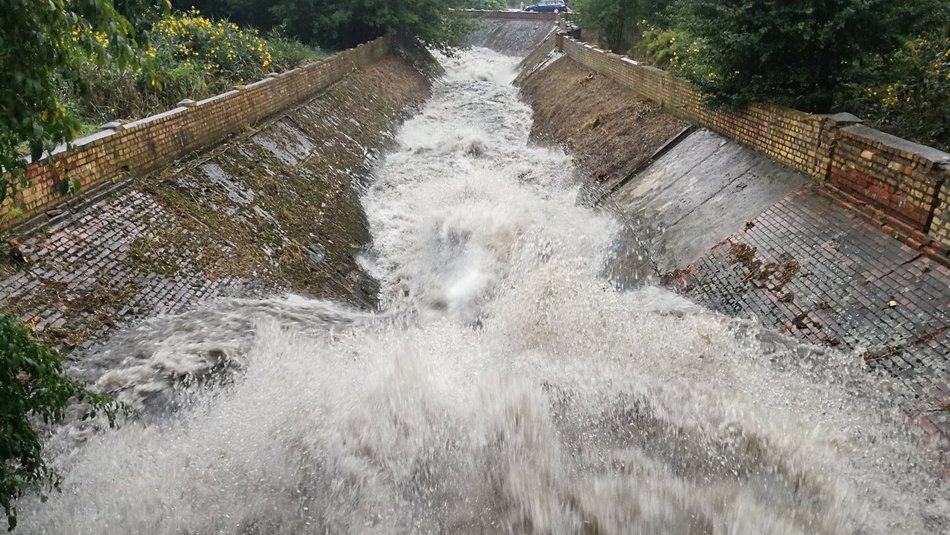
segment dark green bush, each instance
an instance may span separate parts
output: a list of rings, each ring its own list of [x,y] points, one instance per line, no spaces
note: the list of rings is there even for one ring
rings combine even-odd
[[[703,64],[708,64],[714,76],[695,74],[690,79],[718,104],[739,105],[752,101],[773,102],[812,112],[831,112],[836,93],[843,84],[859,79],[864,75],[867,62],[877,55],[894,53],[913,30],[927,1],[910,3],[887,0],[803,0],[792,2],[769,0],[681,0],[679,25],[702,43]]]
[[[913,140],[950,152],[950,61],[950,21],[945,26],[922,36],[908,41],[902,48],[890,56],[879,58],[868,68],[869,75],[863,80],[850,82],[842,89],[838,99],[837,108],[855,112],[868,124],[902,137]]]

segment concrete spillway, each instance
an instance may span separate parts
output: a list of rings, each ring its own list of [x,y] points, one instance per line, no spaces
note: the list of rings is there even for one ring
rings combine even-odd
[[[475,19],[476,29],[466,37],[465,44],[469,46],[488,48],[507,55],[522,57],[526,56],[533,50],[547,37],[552,34],[555,28],[555,22],[551,20],[530,20],[487,18]]]
[[[222,301],[179,315],[152,319],[89,360],[110,363],[96,383],[140,410],[137,421],[91,437],[89,428],[66,428],[52,439],[64,474],[63,492],[21,503],[21,527],[27,533],[649,533],[821,534],[846,533],[937,533],[950,528],[950,504],[872,378],[846,354],[831,352],[772,333],[751,321],[727,318],[650,283],[624,290],[603,274],[614,258],[639,248],[627,240],[625,215],[576,203],[585,175],[561,149],[531,142],[533,112],[513,85],[518,58],[477,47],[443,60],[446,72],[423,107],[397,131],[358,192],[373,244],[354,260],[379,283],[379,311],[358,310],[338,301],[291,296]],[[616,198],[620,207],[652,214],[672,229],[697,227],[693,217],[733,190],[754,192],[744,209],[700,218],[726,227],[791,186],[756,180],[768,166],[703,132],[685,143],[693,149],[629,182]],[[286,140],[283,149],[263,145],[267,153],[301,163],[300,138],[281,126],[267,141]],[[703,168],[723,173],[717,180],[701,180]],[[129,348],[132,357],[118,360],[112,352]],[[698,251],[711,237],[706,233],[692,246]],[[678,194],[700,200],[683,204]]]

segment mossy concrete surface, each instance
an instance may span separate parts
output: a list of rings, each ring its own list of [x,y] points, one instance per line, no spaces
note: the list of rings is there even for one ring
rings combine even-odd
[[[597,183],[608,183],[621,179],[644,163],[669,139],[684,128],[686,124],[663,111],[659,105],[635,96],[632,92],[608,78],[585,69],[565,56],[545,67],[537,70],[523,81],[522,92],[535,111],[535,120],[532,130],[532,137],[539,141],[563,146]]]
[[[313,100],[263,124],[252,127],[210,151],[193,156],[154,175],[138,178],[104,195],[56,225],[16,237],[27,263],[0,260],[0,304],[29,324],[41,338],[77,356],[123,324],[162,313],[179,312],[219,296],[281,293],[287,291],[309,296],[331,298],[365,308],[374,307],[376,288],[374,281],[360,270],[357,259],[369,241],[367,224],[357,195],[378,153],[407,112],[428,98],[429,78],[402,57],[393,55],[350,75]],[[415,57],[414,65],[425,65]]]

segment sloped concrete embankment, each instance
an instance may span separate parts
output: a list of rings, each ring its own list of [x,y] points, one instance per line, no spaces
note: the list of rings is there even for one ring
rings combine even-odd
[[[219,296],[289,290],[311,296],[330,297],[365,307],[374,306],[375,283],[361,271],[356,259],[370,239],[357,191],[378,152],[408,110],[428,97],[428,78],[401,58],[392,55],[349,75],[317,97],[256,128],[252,128],[209,151],[193,156],[154,174],[127,181],[87,199],[68,218],[31,234],[18,236],[28,265],[0,264],[0,304],[30,324],[44,340],[67,350],[88,349],[123,323],[164,313],[179,312]]]
[[[553,58],[553,44],[548,56],[533,59],[525,68],[531,69],[533,64],[540,63],[531,74],[521,80],[523,95],[536,112],[531,134],[536,141],[563,145],[575,158],[581,167],[590,173],[595,182],[605,184],[619,180],[644,164],[661,146],[688,125],[664,112],[658,105],[632,95],[629,91],[608,78],[591,72],[563,56]]]
[[[950,444],[950,269],[936,258],[902,241],[892,228],[839,201],[802,174],[713,132],[701,129],[679,139],[654,160],[648,154],[657,141],[675,131],[671,118],[648,104],[641,105],[642,113],[618,112],[617,102],[638,102],[634,92],[599,80],[600,75],[564,58],[528,77],[524,87],[536,112],[538,136],[563,146],[605,183],[603,203],[623,216],[628,234],[618,246],[617,262],[608,269],[619,284],[638,284],[645,280],[657,280],[705,305],[730,315],[752,318],[802,340],[854,353],[891,382],[896,402],[921,429],[928,445],[945,458]],[[651,131],[652,136],[630,136]]]

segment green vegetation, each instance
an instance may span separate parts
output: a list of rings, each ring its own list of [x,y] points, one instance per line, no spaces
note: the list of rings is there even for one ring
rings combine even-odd
[[[61,89],[66,107],[86,124],[99,124],[115,119],[140,117],[168,109],[184,98],[201,99],[226,90],[235,84],[262,78],[268,71],[289,69],[323,53],[319,49],[279,36],[266,40],[260,37],[256,31],[244,29],[224,20],[213,21],[196,10],[171,14],[156,20],[149,32],[150,40],[141,52],[151,66],[149,70],[113,65],[102,65],[87,61],[80,63],[81,78],[88,81],[88,91],[78,91],[65,84]]]
[[[891,2],[887,0],[804,0],[796,3],[767,0],[581,0],[575,5],[585,29],[590,29],[607,48],[628,52],[638,59],[671,70],[693,82],[715,105],[740,106],[753,101],[779,104],[813,112],[850,111],[863,117],[870,124],[912,140],[950,150],[950,57],[950,6],[939,0],[912,2]]]
[[[572,4],[579,15],[582,26],[586,29],[594,31],[600,39],[603,45],[613,50],[625,50],[638,40],[641,27],[649,23],[665,25],[670,0],[578,0]]]
[[[897,50],[921,14],[902,3],[888,0],[802,0],[795,2],[732,0],[684,0],[681,7],[680,26],[698,41],[702,52],[696,59],[710,68],[708,73],[687,71],[693,81],[717,103],[740,104],[750,101],[769,101],[809,111],[826,112],[832,110],[836,92],[845,82],[864,78],[866,64],[871,57]]]
[[[61,86],[65,83],[82,87],[85,81],[80,76],[82,63],[89,62],[99,65],[110,64],[125,67],[136,62],[136,26],[107,0],[50,0],[42,3],[23,0],[0,0],[0,69],[3,73],[4,83],[0,85],[0,168],[13,172],[14,176],[0,179],[0,203],[7,199],[17,187],[25,184],[27,179],[21,171],[23,167],[21,147],[25,145],[33,159],[40,157],[44,150],[75,136],[80,127],[79,119],[64,107],[60,93]]]
[[[293,39],[331,49],[346,48],[388,34],[407,40],[420,42],[430,47],[444,49],[455,45],[463,26],[458,18],[452,16],[450,8],[460,4],[454,0],[276,0],[272,2],[260,2],[256,0],[211,0],[195,1],[179,0],[172,3],[176,8],[185,10],[193,6],[215,18],[225,18],[266,31],[279,28],[282,34]],[[495,0],[480,0],[491,3]]]
[[[17,522],[14,501],[27,492],[49,492],[60,483],[57,474],[47,464],[43,456],[43,443],[36,426],[39,422],[49,425],[62,419],[68,406],[74,402],[83,402],[87,408],[82,418],[87,420],[99,412],[108,416],[110,425],[114,423],[118,406],[106,396],[88,391],[80,384],[66,377],[62,365],[62,358],[56,351],[35,341],[28,329],[14,318],[0,311],[0,421],[3,431],[0,435],[0,504],[4,509],[10,529],[15,528]]]
[[[164,110],[184,98],[200,99],[219,92],[236,83],[261,77],[269,71],[291,68],[334,49],[350,47],[389,34],[404,43],[446,49],[454,45],[466,26],[462,18],[452,15],[448,0],[280,0],[271,4],[252,0],[216,0],[176,3],[177,13],[166,0],[53,0],[38,3],[25,0],[0,0],[0,62],[6,82],[0,86],[0,171],[0,205],[29,182],[24,172],[27,161],[110,120],[134,118]]]
[[[908,41],[891,54],[877,56],[870,61],[867,69],[868,79],[863,81],[850,81],[842,87],[839,101],[842,109],[855,110],[872,125],[905,138],[919,141],[950,152],[950,61],[950,19],[942,26]]]

